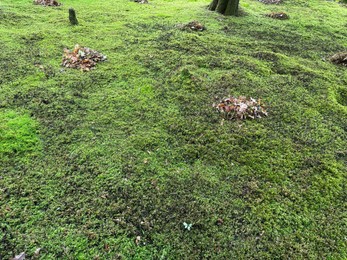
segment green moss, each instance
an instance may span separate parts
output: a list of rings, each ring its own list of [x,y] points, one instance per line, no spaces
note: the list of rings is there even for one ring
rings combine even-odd
[[[42,7],[23,0],[3,0],[0,10],[0,66],[0,150],[2,154],[0,180],[0,258],[8,259],[23,251],[32,259],[37,248],[42,248],[39,259],[187,259],[341,259],[346,258],[346,181],[347,165],[346,68],[325,61],[334,53],[346,49],[345,7],[333,1],[285,1],[279,5],[265,5],[259,1],[243,0],[240,4],[245,14],[240,17],[225,17],[206,10],[209,0],[152,0],[147,6],[130,1],[62,1],[63,5],[57,8]],[[213,109],[212,104],[229,95],[259,98],[266,104],[269,117],[246,121],[226,121]],[[87,73],[60,67],[64,47],[71,49],[77,43],[107,54],[108,60]],[[202,32],[181,31],[178,25],[197,19],[208,28]],[[285,11],[291,19],[281,21],[265,18],[265,13]],[[76,9],[79,26],[69,26],[68,7]],[[184,222],[193,224],[191,230],[184,229]]]
[[[347,88],[340,88],[337,92],[337,99],[338,103],[339,103],[343,106],[347,106]]]

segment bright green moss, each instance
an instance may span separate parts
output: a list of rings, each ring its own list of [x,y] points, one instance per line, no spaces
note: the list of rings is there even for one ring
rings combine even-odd
[[[38,151],[41,147],[39,138],[37,132],[37,123],[29,116],[25,114],[21,114],[13,111],[2,111],[0,114],[0,154],[10,155],[12,156],[19,155],[25,153],[32,154]]]

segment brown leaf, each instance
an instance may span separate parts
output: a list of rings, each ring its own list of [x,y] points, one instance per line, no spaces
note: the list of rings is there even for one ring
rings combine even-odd
[[[83,71],[88,71],[93,68],[96,64],[97,62],[101,61],[105,61],[107,57],[99,53],[98,52],[86,47],[82,47],[77,44],[76,44],[74,49],[71,51],[67,49],[64,49],[63,53],[63,57],[62,66],[68,67],[71,68],[81,69]]]
[[[12,260],[25,260],[25,252],[24,252],[20,253],[20,254],[15,256]]]
[[[34,253],[34,256],[37,257],[39,256],[41,249],[42,248],[37,248]]]

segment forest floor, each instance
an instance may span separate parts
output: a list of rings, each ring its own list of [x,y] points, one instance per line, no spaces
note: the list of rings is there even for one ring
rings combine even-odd
[[[59,7],[34,6],[30,0],[1,0],[0,9],[0,259],[8,259],[24,251],[28,259],[347,259],[347,68],[330,63],[329,56],[347,49],[347,7],[334,1],[312,0],[285,1],[277,5],[267,5],[255,0],[240,0],[241,13],[240,17],[225,17],[207,10],[208,0],[150,0],[148,5],[125,0],[62,0]],[[212,105],[229,96],[259,98],[266,107],[269,116],[252,120],[224,120]],[[88,72],[61,66],[64,48],[73,49],[76,44],[96,50],[107,56],[107,60]],[[182,24],[197,20],[207,27],[204,31],[182,30]],[[79,26],[70,26],[67,11],[71,6],[76,10]],[[274,12],[286,12],[290,19],[280,21],[265,15]]]

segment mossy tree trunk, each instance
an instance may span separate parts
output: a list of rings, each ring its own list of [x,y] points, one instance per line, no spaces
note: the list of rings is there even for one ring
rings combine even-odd
[[[218,12],[225,15],[235,15],[235,17],[238,13],[239,0],[212,0],[211,4],[209,6],[209,10]]]

